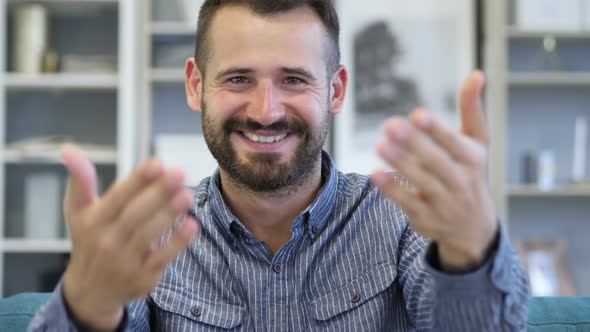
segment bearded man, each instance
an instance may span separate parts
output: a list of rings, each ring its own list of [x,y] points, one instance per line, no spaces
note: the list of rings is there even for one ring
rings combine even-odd
[[[155,158],[141,163],[131,175],[113,184],[101,198],[94,195],[96,175],[91,163],[75,147],[65,147],[62,156],[71,178],[64,206],[73,241],[71,260],[50,301],[35,315],[30,331],[116,330],[121,331],[415,331],[522,331],[526,324],[527,282],[522,268],[496,216],[487,181],[489,135],[479,101],[484,82],[483,74],[475,70],[466,80],[460,96],[462,131],[455,131],[426,109],[418,109],[407,118],[395,117],[386,121],[383,138],[376,148],[378,154],[399,173],[376,172],[370,176],[340,173],[323,147],[328,133],[330,117],[341,111],[346,94],[348,71],[340,62],[338,17],[330,0],[207,0],[200,11],[194,58],[187,59],[185,84],[188,103],[193,110],[201,112],[204,137],[220,168],[194,188],[184,188],[182,171],[166,168]]]

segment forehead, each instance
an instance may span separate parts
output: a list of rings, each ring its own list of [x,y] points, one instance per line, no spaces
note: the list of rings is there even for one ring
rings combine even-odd
[[[267,69],[289,67],[301,67],[307,69],[320,77],[320,71],[325,71],[324,43],[326,44],[327,34],[323,24],[312,9],[307,7],[301,7],[282,13],[262,16],[255,13],[243,6],[232,5],[222,8],[213,19],[209,32],[208,44],[210,54],[207,71],[215,72],[231,67],[244,67],[262,71]]]

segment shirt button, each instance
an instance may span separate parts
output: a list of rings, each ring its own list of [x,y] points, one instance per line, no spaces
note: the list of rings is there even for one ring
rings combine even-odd
[[[201,309],[198,307],[193,307],[191,310],[191,314],[196,317],[199,317],[201,314]]]
[[[356,293],[352,296],[351,301],[351,302],[355,304],[359,302],[361,298],[360,294],[358,293]]]
[[[280,264],[274,264],[273,269],[274,272],[279,273],[280,273],[281,269],[281,268]]]
[[[312,228],[312,233],[316,235],[319,233],[319,227],[316,225],[315,224]]]

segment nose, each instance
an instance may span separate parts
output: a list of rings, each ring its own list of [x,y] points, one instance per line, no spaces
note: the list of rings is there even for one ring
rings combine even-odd
[[[271,80],[265,80],[260,82],[256,88],[253,98],[254,98],[254,102],[252,102],[248,108],[247,115],[250,119],[255,121],[263,125],[269,125],[274,123],[281,119],[285,116],[285,111],[280,102],[280,93]]]

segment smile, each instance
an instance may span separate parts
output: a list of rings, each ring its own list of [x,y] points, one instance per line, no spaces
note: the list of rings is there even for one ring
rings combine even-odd
[[[245,132],[242,132],[243,135],[251,141],[259,143],[273,143],[281,141],[287,137],[289,135],[286,133],[281,135],[271,136],[261,136]]]

